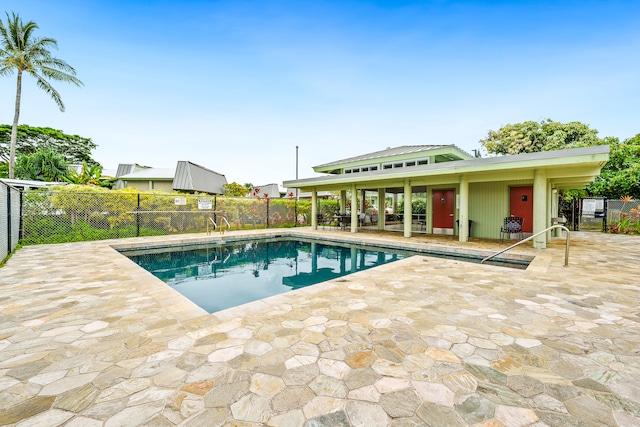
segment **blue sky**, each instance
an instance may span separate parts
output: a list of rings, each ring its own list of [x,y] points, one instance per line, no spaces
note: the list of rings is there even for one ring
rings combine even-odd
[[[630,137],[640,132],[640,1],[368,1],[180,1],[4,0],[2,9],[38,23],[37,35],[58,39],[58,56],[74,66],[85,85],[82,89],[56,82],[67,108],[63,114],[29,77],[24,80],[20,123],[48,127],[91,138],[99,146],[93,155],[106,169],[133,162],[156,167],[175,167],[176,160],[188,160],[225,174],[228,180],[259,185],[295,178],[295,147],[299,145],[299,177],[313,176],[312,166],[393,146],[419,144],[454,144],[467,151],[480,148],[479,140],[505,124],[549,118],[560,122],[580,121],[600,131],[599,136]],[[12,123],[16,77],[0,79],[0,123]]]

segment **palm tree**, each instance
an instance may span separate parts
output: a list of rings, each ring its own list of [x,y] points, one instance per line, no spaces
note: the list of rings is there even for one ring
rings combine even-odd
[[[37,86],[49,94],[56,103],[61,111],[66,110],[59,94],[47,79],[69,82],[79,86],[84,85],[76,76],[76,70],[61,59],[52,56],[50,49],[53,48],[57,49],[57,40],[50,38],[40,38],[33,35],[34,30],[39,28],[35,22],[31,21],[24,24],[18,15],[12,12],[12,17],[7,13],[7,23],[0,21],[0,76],[12,75],[17,72],[17,86],[14,118],[12,128],[10,147],[9,178],[14,178],[15,151],[20,108],[22,81],[23,72],[31,75],[36,81]]]

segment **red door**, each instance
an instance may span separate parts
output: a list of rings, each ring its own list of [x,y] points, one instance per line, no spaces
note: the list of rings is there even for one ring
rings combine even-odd
[[[453,229],[454,225],[454,211],[455,207],[454,190],[433,190],[433,228]]]
[[[531,233],[533,229],[533,186],[524,186],[522,187],[510,187],[510,215],[522,217],[524,219],[523,228],[523,232]]]

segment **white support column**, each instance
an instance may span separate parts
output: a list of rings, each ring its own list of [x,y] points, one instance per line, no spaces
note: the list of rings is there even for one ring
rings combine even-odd
[[[467,175],[462,175],[460,181],[460,191],[459,196],[460,203],[458,212],[459,236],[459,242],[467,242],[469,235],[469,229],[468,222],[469,216],[468,212],[469,204],[469,184]]]
[[[404,218],[403,222],[404,226],[404,237],[408,238],[412,236],[412,190],[409,179],[405,179],[404,188]]]
[[[533,234],[537,233],[547,228],[548,219],[547,216],[548,210],[547,206],[549,198],[547,194],[547,184],[546,171],[538,169],[534,172],[533,195]],[[547,233],[543,233],[533,239],[533,248],[546,248],[547,238]]]
[[[378,230],[384,230],[386,217],[385,200],[386,193],[385,188],[379,188],[378,191],[378,227],[377,225]]]
[[[312,193],[312,197],[311,218],[311,222],[312,228],[313,230],[317,230],[318,226],[317,217],[318,208],[317,210],[317,192],[316,188],[313,188]]]
[[[358,221],[357,198],[357,194],[356,185],[352,183],[351,192],[351,232],[356,234],[358,226]]]
[[[550,192],[551,198],[551,207],[550,218],[555,218],[560,216],[559,209],[559,199],[558,190],[555,188],[551,188]],[[552,233],[553,237],[558,237],[562,234],[560,229],[554,229]],[[549,224],[552,225],[554,224]]]

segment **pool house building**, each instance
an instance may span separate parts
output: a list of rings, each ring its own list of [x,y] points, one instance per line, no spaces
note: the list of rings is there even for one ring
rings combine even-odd
[[[347,228],[354,233],[364,224],[362,219],[367,217],[367,226],[382,230],[398,230],[408,237],[415,233],[458,235],[459,242],[466,242],[471,237],[498,239],[505,217],[518,216],[524,219],[522,230],[525,235],[535,234],[549,227],[558,216],[559,190],[583,188],[596,177],[609,158],[609,147],[605,145],[515,155],[477,158],[452,145],[420,145],[397,147],[331,162],[314,167],[314,171],[325,175],[316,177],[285,181],[283,186],[297,188],[312,195],[312,228],[318,228],[318,192],[332,191],[340,194],[340,213],[346,214],[348,206],[356,206],[348,214]],[[545,248],[550,234],[544,233],[534,238],[534,248]],[[413,202],[417,200],[424,200],[424,213],[413,213]]]

